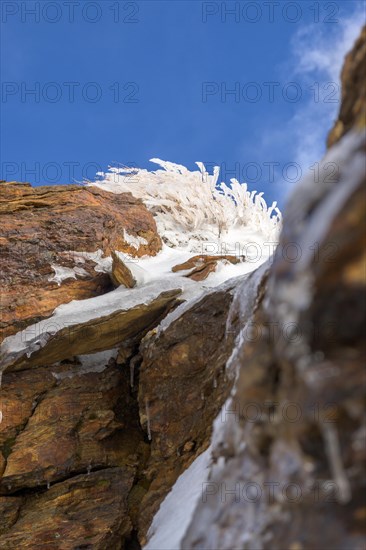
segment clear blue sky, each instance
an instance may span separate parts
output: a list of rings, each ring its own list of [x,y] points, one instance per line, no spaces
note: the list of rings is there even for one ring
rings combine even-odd
[[[339,106],[332,99],[332,88],[320,89],[316,102],[315,81],[322,87],[332,81],[330,67],[301,65],[301,48],[319,50],[331,65],[334,46],[341,50],[347,45],[349,26],[362,25],[362,3],[358,1],[318,2],[311,1],[283,2],[237,2],[164,1],[40,2],[2,2],[1,74],[2,84],[1,178],[40,183],[70,183],[72,179],[93,178],[96,171],[116,162],[153,168],[149,158],[157,157],[186,165],[192,169],[196,160],[222,166],[222,180],[233,176],[264,192],[267,199],[283,198],[297,174],[290,169],[284,179],[283,170],[287,164],[298,161],[302,133],[310,146],[309,158],[316,161],[322,153],[322,145],[314,144],[312,127],[317,124],[317,139],[323,141]],[[327,117],[320,122],[312,106],[319,108],[319,102]],[[224,93],[236,88],[236,95]],[[273,82],[271,98],[269,82]],[[27,93],[32,88],[37,94]]]

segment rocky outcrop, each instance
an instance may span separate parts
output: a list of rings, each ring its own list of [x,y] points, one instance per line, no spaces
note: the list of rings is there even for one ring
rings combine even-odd
[[[101,372],[85,371],[77,364],[64,364],[47,369],[37,369],[4,376],[4,391],[6,395],[3,412],[4,422],[1,432],[1,445],[6,463],[0,484],[0,493],[7,494],[28,488],[43,487],[79,473],[102,468],[118,466],[127,462],[137,468],[137,450],[141,437],[136,408],[129,394],[129,378],[126,373],[117,368],[113,359],[110,366],[98,365]],[[25,399],[19,400],[20,390],[24,390]],[[10,413],[18,408],[19,416]],[[27,387],[32,383],[32,391]]]
[[[364,367],[366,356],[364,329],[366,316],[365,243],[364,223],[366,212],[366,142],[364,116],[365,109],[364,72],[366,35],[365,30],[347,58],[343,74],[343,98],[340,118],[329,139],[329,144],[340,141],[330,149],[322,164],[333,162],[337,168],[335,179],[326,178],[316,183],[309,178],[296,188],[285,212],[282,235],[267,279],[262,279],[257,305],[247,323],[240,323],[241,329],[229,366],[237,372],[237,380],[231,397],[225,404],[215,424],[213,463],[208,481],[203,483],[201,497],[181,547],[202,550],[246,548],[313,550],[317,548],[362,549],[365,543],[365,522],[364,475],[366,461],[364,403]],[[244,281],[236,296],[231,312],[236,315],[247,308],[248,281]]]
[[[0,426],[0,445],[3,461],[0,489],[0,509],[2,513],[0,548],[34,548],[40,546],[50,548],[76,548],[87,544],[94,548],[124,548],[124,538],[131,536],[132,525],[128,512],[128,497],[140,464],[144,462],[147,446],[144,442],[144,434],[139,425],[136,401],[129,392],[129,374],[116,365],[117,350],[104,355],[81,357],[79,361],[67,362],[47,368],[34,368],[13,373],[5,373],[3,377],[2,422]]]
[[[0,370],[20,370],[38,366],[48,365],[77,355],[88,354],[112,348],[127,342],[132,346],[141,340],[142,336],[165,316],[174,305],[181,292],[177,282],[165,283],[161,281],[129,292],[122,288],[93,299],[67,304],[57,309],[52,317],[29,327],[15,335],[6,338],[0,347]]]
[[[351,52],[346,56],[341,75],[342,87],[342,99],[341,106],[338,118],[328,137],[328,147],[330,147],[340,140],[345,134],[353,128],[360,130],[365,130],[366,126],[366,84],[364,76],[366,73],[366,25],[362,30],[361,34]]]
[[[137,256],[157,254],[161,247],[161,241],[152,215],[140,201],[128,194],[112,195],[97,188],[72,185],[66,186],[48,186],[34,188],[27,184],[0,183],[0,218],[1,224],[0,253],[2,260],[0,279],[1,291],[0,314],[0,340],[51,314],[57,306],[75,299],[85,299],[105,293],[112,288],[109,275],[105,272],[110,268],[99,265],[103,255],[109,256],[114,249]]]
[[[3,376],[2,422],[0,426],[0,505],[5,518],[0,544],[5,548],[23,544],[30,521],[38,514],[37,527],[28,542],[29,546],[48,543],[67,548],[92,540],[96,548],[123,548],[124,538],[137,536],[143,541],[154,514],[179,475],[209,443],[213,420],[228,395],[232,380],[225,372],[225,365],[231,351],[237,327],[235,323],[227,338],[224,329],[237,280],[209,293],[188,306],[184,304],[166,316],[168,310],[175,307],[180,290],[174,290],[173,283],[151,283],[143,288],[144,301],[139,300],[142,289],[120,289],[90,301],[99,316],[88,318],[87,301],[80,302],[74,340],[64,340],[61,326],[66,324],[68,313],[76,304],[63,305],[64,323],[59,323],[59,332],[46,329],[40,350],[35,344],[35,327],[28,327],[24,334],[7,338],[2,346],[4,360],[9,359],[9,352],[16,347],[15,339],[24,346],[9,360]],[[89,521],[89,515],[98,513],[87,500],[93,499],[99,483],[109,485],[111,493],[102,491],[98,498],[101,516],[97,524]],[[102,302],[109,315],[105,317],[106,329],[103,333],[96,329],[103,309],[96,301]],[[109,310],[111,303],[118,314],[118,332],[114,331],[113,316]],[[139,342],[148,329],[164,317],[160,326],[148,333],[139,349]],[[122,476],[119,485],[107,481],[112,472]],[[116,348],[101,352],[101,348],[112,343]],[[89,351],[98,351],[92,355],[83,355],[86,343]],[[70,514],[73,503],[79,514]],[[71,523],[75,522],[74,534],[70,535]],[[118,523],[113,512],[120,509]],[[50,524],[56,509],[56,524]],[[79,479],[83,490],[79,501]],[[188,287],[196,284],[182,279]],[[128,301],[118,298],[128,293]],[[128,483],[123,482],[127,467]],[[61,321],[55,313],[52,322]],[[109,531],[110,539],[102,538]],[[164,285],[172,290],[163,291]]]

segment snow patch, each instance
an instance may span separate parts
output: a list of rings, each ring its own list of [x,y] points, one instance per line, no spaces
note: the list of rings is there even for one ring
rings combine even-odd
[[[154,518],[148,533],[148,541],[143,550],[180,550],[181,546],[181,542],[192,519],[196,507],[202,494],[202,487],[208,476],[211,457],[211,450],[210,448],[195,459],[191,465],[176,481],[170,492],[162,503],[157,513]]]
[[[148,245],[148,241],[144,238],[139,236],[134,236],[130,234],[125,230],[124,231],[124,240],[131,246],[137,250],[139,249],[141,245]]]
[[[99,248],[96,252],[73,251],[69,251],[67,254],[73,258],[76,264],[79,263],[85,263],[85,260],[90,260],[96,263],[94,270],[97,272],[110,273],[112,269],[112,258],[109,256],[104,258],[104,252]]]
[[[60,380],[90,373],[99,373],[105,371],[111,358],[115,359],[118,354],[118,348],[115,349],[107,350],[101,352],[97,352],[93,354],[81,355],[77,357],[81,364],[74,366],[67,371],[59,372],[52,372],[53,376],[58,380]]]
[[[82,277],[88,276],[88,273],[82,268],[77,266],[73,268],[70,268],[55,264],[51,264],[52,269],[54,270],[55,274],[48,279],[49,282],[56,282],[60,286],[63,281],[70,278],[77,279],[77,276]]]

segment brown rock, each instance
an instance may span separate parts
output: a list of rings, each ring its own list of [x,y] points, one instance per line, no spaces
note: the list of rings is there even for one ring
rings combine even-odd
[[[127,496],[133,483],[133,473],[129,467],[112,468],[77,476],[57,484],[42,493],[28,496],[25,501],[12,497],[5,497],[0,500],[0,509],[6,511],[5,525],[2,529],[3,533],[0,537],[0,547],[6,549],[30,548],[28,549],[41,548],[67,550],[71,548],[91,548],[99,550],[110,548],[118,550],[124,548],[125,540],[129,537],[132,527],[127,511]],[[16,512],[21,507],[21,512],[16,522],[14,522]]]
[[[187,261],[181,264],[176,265],[172,269],[173,272],[176,272],[191,269],[191,271],[184,276],[196,281],[201,281],[206,279],[208,275],[216,270],[218,262],[221,261],[229,262],[233,264],[237,264],[241,261],[238,257],[234,256],[226,255],[217,256],[201,255],[196,255],[191,258]]]
[[[328,137],[328,147],[330,147],[340,140],[351,128],[361,130],[365,130],[366,126],[366,84],[365,80],[366,68],[366,25],[362,31],[352,50],[346,57],[341,76],[342,86],[342,99],[341,106],[338,118]]]
[[[76,299],[83,299],[102,294],[111,289],[109,275],[96,272],[94,261],[79,257],[71,252],[94,252],[100,249],[107,257],[114,249],[137,256],[148,254],[154,255],[161,249],[161,241],[152,215],[140,201],[127,194],[114,195],[96,188],[71,185],[32,188],[29,184],[1,184],[0,186],[0,253],[2,260],[2,268],[0,276],[1,291],[0,314],[0,340],[32,323],[49,316],[58,305]],[[70,276],[59,284],[52,280],[55,274],[52,265],[61,266],[70,270],[76,268],[76,272],[70,271]],[[143,237],[147,241],[136,249],[124,238],[125,230],[129,235]]]
[[[46,378],[43,388],[39,382],[45,369],[33,369],[19,373],[4,374],[4,392],[9,402],[15,401],[14,394],[24,390],[27,397],[22,408],[22,423],[20,424],[12,410],[4,410],[4,419],[9,418],[7,427],[0,424],[1,449],[6,458],[6,467],[0,482],[0,493],[7,494],[27,488],[38,488],[84,471],[128,464],[136,469],[138,460],[138,446],[143,440],[143,433],[140,429],[138,421],[138,411],[135,401],[130,397],[129,386],[129,374],[119,369],[113,364],[101,372],[78,373],[81,365],[65,363],[61,366],[52,366],[53,386]],[[32,397],[28,386],[34,379],[36,383]],[[17,376],[17,386],[13,385]]]
[[[113,282],[115,286],[123,285],[128,288],[132,288],[136,285],[136,281],[133,276],[130,270],[126,265],[120,258],[115,251],[112,251],[112,261],[113,259],[111,277]]]
[[[15,524],[19,515],[20,508],[24,501],[23,497],[0,497],[0,515],[1,519],[0,530],[0,535],[7,531],[11,527]]]

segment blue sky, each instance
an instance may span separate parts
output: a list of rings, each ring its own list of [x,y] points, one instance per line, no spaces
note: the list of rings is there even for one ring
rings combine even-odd
[[[298,178],[323,154],[325,137],[339,108],[338,76],[344,53],[349,49],[364,20],[364,3],[359,1],[316,2],[312,1],[279,2],[122,1],[16,2],[3,0],[2,5],[1,71],[2,91],[1,179],[27,181],[35,184],[68,183],[94,177],[96,172],[116,163],[154,168],[149,159],[155,157],[183,164],[193,169],[195,161],[221,166],[222,179],[227,181],[232,177],[248,182],[250,188],[264,191],[268,200],[278,199],[281,203]]]

